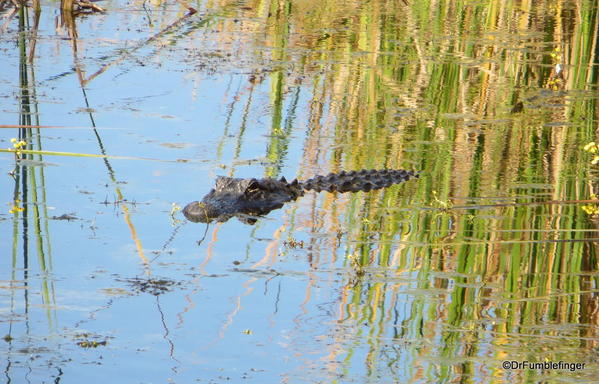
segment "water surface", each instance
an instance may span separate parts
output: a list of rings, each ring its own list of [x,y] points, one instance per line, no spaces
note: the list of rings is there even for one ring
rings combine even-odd
[[[599,374],[598,239],[598,169],[589,143],[597,140],[598,9],[594,2],[401,2],[308,1],[298,2],[198,2],[192,15],[178,2],[124,2],[115,0],[99,3],[107,12],[65,18],[56,2],[42,2],[40,14],[3,3],[0,42],[0,148],[13,148],[22,139],[21,152],[0,152],[0,198],[4,207],[0,214],[0,309],[2,370],[7,382],[273,383],[518,382],[592,382]],[[216,176],[308,178],[316,174],[364,168],[401,168],[421,171],[421,178],[376,192],[350,194],[310,193],[248,226],[236,220],[206,225],[186,223],[177,209],[209,192]],[[503,361],[585,363],[584,369],[503,369]]]

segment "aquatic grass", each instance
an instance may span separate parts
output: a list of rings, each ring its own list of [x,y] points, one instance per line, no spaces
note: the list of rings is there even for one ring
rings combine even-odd
[[[48,219],[46,207],[45,178],[43,171],[21,165],[19,160],[31,160],[33,155],[26,153],[36,147],[40,148],[39,131],[35,132],[32,127],[39,124],[37,112],[37,101],[34,71],[31,65],[31,55],[27,55],[27,40],[24,33],[28,26],[27,8],[19,7],[19,28],[21,32],[18,39],[19,59],[19,97],[20,103],[19,112],[18,136],[9,140],[13,145],[10,150],[15,156],[15,169],[9,174],[14,178],[13,206],[9,212],[12,216],[13,224],[11,275],[13,281],[19,281],[15,273],[19,270],[23,271],[22,283],[27,287],[30,283],[30,274],[38,269],[41,281],[40,295],[42,304],[45,306],[48,325],[51,331],[54,332],[56,314],[54,310],[55,302],[54,285],[49,276],[52,272],[52,255],[50,243],[50,235],[47,224],[43,225]],[[31,302],[26,291],[24,299],[25,314],[30,310]],[[15,290],[11,292],[11,311],[15,311],[14,303],[16,300],[14,296]],[[37,257],[37,266],[33,265],[32,257],[34,252]],[[17,259],[19,245],[22,261]],[[34,248],[30,247],[33,240]],[[31,116],[36,116],[34,121]]]
[[[75,63],[75,67],[78,74],[79,85],[81,90],[84,103],[87,109],[91,127],[99,149],[102,155],[83,154],[79,153],[75,154],[69,154],[78,157],[89,157],[102,158],[110,180],[114,188],[118,201],[120,202],[124,201],[124,196],[117,182],[114,169],[109,161],[112,157],[106,154],[106,150],[101,137],[96,127],[96,123],[93,114],[86,92],[86,85],[93,77],[85,79],[84,72],[80,66],[77,54],[78,50],[78,36],[75,23],[70,13],[61,12],[62,18],[64,23],[67,27],[71,38],[73,59]],[[122,212],[124,220],[129,230],[132,239],[134,243],[137,254],[143,265],[145,274],[149,276],[151,273],[150,262],[145,255],[141,240],[134,225],[129,211],[129,207],[125,204],[119,204]],[[96,72],[97,76],[103,72]],[[65,152],[61,152],[60,155],[65,155]],[[51,151],[45,154],[52,154]]]
[[[484,282],[505,281],[490,290],[503,299],[496,311],[509,318],[496,337],[541,319],[544,305],[530,302],[534,297],[548,297],[554,309],[549,315],[557,319],[567,302],[553,295],[561,289],[578,292],[583,281],[575,276],[585,268],[585,260],[594,258],[592,225],[583,214],[582,205],[597,202],[582,182],[574,189],[572,180],[585,180],[588,166],[580,152],[581,143],[588,143],[595,133],[593,119],[596,100],[571,99],[567,104],[556,88],[585,89],[590,83],[572,79],[588,79],[595,75],[587,53],[595,40],[592,28],[580,29],[580,25],[595,26],[596,7],[584,6],[577,10],[582,18],[572,19],[560,6],[545,9],[527,4],[440,3],[438,8],[425,1],[408,5],[386,3],[385,13],[374,4],[344,10],[346,31],[334,31],[334,17],[325,17],[326,4],[312,5],[312,23],[293,13],[290,20],[321,37],[302,42],[319,50],[300,55],[299,63],[335,61],[334,71],[316,72],[327,64],[304,68],[313,71],[312,96],[303,167],[311,172],[368,167],[413,167],[424,172],[420,180],[373,193],[348,196],[343,224],[328,214],[332,197],[323,197],[324,217],[313,217],[316,230],[335,232],[347,227],[348,241],[342,251],[350,268],[367,271],[370,266],[398,266],[398,273],[415,268],[424,289],[430,288],[429,278],[436,270],[458,275],[450,279],[459,285],[444,296],[445,310],[439,314],[422,300],[409,311],[405,323],[432,323],[440,315],[456,328],[469,327],[473,314],[485,310],[478,300],[489,295],[481,288],[469,287],[475,277]],[[343,289],[349,299],[340,320],[358,319],[371,322],[374,313],[387,312],[380,285],[357,280]],[[439,331],[446,356],[453,356],[462,345],[459,332]],[[510,202],[460,205],[453,200],[481,197],[511,198]],[[536,31],[513,43],[492,31],[528,29]],[[335,148],[328,157],[318,152],[323,136],[333,132]],[[380,329],[371,333],[372,356],[364,358],[364,366],[371,367],[376,353]],[[530,14],[554,20],[553,28],[538,31]],[[556,120],[576,121],[576,129],[546,126]],[[510,185],[537,183],[552,185],[551,194],[533,186],[514,188]],[[542,94],[546,102],[562,102],[564,107],[547,107],[529,96]],[[523,99],[524,115],[507,115],[515,103]],[[406,208],[415,204],[416,210],[384,214],[386,207]],[[559,83],[555,69],[557,64],[564,64],[565,82]],[[427,374],[448,378],[452,371],[431,369]],[[448,207],[428,208],[435,200],[445,202]],[[430,36],[448,36],[445,42],[431,41]],[[289,57],[298,55],[289,45],[284,47]],[[476,356],[480,340],[472,345],[471,356]],[[346,362],[353,358],[352,346],[348,346]],[[575,30],[574,35],[564,37],[561,30]],[[334,130],[329,131],[324,121],[334,121]],[[491,210],[490,218],[482,217],[482,210]],[[538,93],[541,86],[555,93]],[[548,46],[545,41],[559,41],[558,45]],[[559,218],[546,224],[547,217]]]
[[[78,153],[74,152],[51,151],[45,150],[23,149],[10,149],[12,148],[4,149],[0,148],[0,153],[13,153],[18,158],[22,155],[42,155],[59,156],[74,157],[97,158],[107,159],[126,160],[140,160],[145,161],[168,162],[191,162],[196,160],[180,159],[173,160],[150,158],[142,157],[124,156],[101,154]]]
[[[38,125],[16,124],[2,124],[4,125],[0,125],[0,129],[4,128],[5,129],[25,128],[40,129],[89,129],[89,127],[83,126],[58,126]]]
[[[321,233],[346,236],[336,247],[322,247],[321,254],[310,255],[310,267],[318,268],[338,259],[349,271],[340,289],[338,323],[345,326],[336,338],[338,371],[350,374],[362,364],[368,382],[413,360],[403,375],[409,380],[449,381],[460,375],[465,380],[473,380],[478,368],[492,372],[497,383],[507,375],[493,366],[506,352],[502,345],[527,342],[533,356],[559,357],[558,343],[598,339],[594,329],[567,334],[552,328],[543,333],[538,330],[548,324],[568,325],[589,320],[588,308],[597,278],[587,277],[597,270],[595,226],[587,215],[597,201],[589,184],[589,156],[580,149],[596,139],[596,98],[576,98],[572,90],[592,91],[597,74],[593,59],[597,40],[597,10],[588,3],[550,1],[537,5],[532,2],[396,2],[369,3],[320,1],[258,2],[252,16],[263,17],[265,22],[245,24],[240,40],[257,49],[256,55],[282,63],[267,75],[272,116],[266,153],[273,166],[264,166],[265,175],[276,175],[284,165],[300,95],[308,98],[308,125],[300,174],[372,167],[421,169],[421,179],[369,194],[341,195],[326,194],[305,202],[311,213],[299,215],[301,206],[287,216],[290,237],[301,222],[309,222],[307,233]],[[245,144],[246,128],[257,99],[254,75],[244,103],[231,103],[229,117],[238,106],[242,116],[233,150],[236,159]],[[72,153],[63,156],[118,158],[107,155],[93,123],[102,155]],[[397,280],[406,276],[417,280],[407,291]],[[405,339],[425,347],[406,350],[400,347]],[[395,277],[376,277],[376,267],[395,273]],[[519,100],[524,104],[522,113],[508,113]],[[563,81],[555,76],[558,63],[564,65]],[[83,94],[92,77],[80,76]],[[40,150],[21,154],[25,156],[50,154]],[[299,88],[297,74],[308,77]],[[112,166],[107,162],[111,180],[115,180]],[[429,362],[438,357],[444,358],[440,364]],[[310,245],[320,245],[311,235]],[[225,124],[223,143],[230,126]],[[223,21],[221,28],[235,28]],[[132,238],[139,238],[131,224]],[[272,263],[272,253],[263,258]],[[212,255],[211,242],[206,263]],[[389,353],[388,344],[398,348]],[[322,150],[333,143],[334,150]]]
[[[113,182],[116,186],[116,181],[108,159],[142,160],[155,161],[170,161],[165,160],[126,156],[111,156],[106,154],[100,140],[99,144],[102,154],[93,154],[69,152],[50,151],[42,149],[41,128],[74,128],[70,127],[44,126],[40,124],[35,91],[34,51],[36,31],[39,20],[39,12],[35,13],[33,37],[28,51],[25,30],[30,30],[26,7],[19,7],[19,28],[23,32],[19,33],[21,110],[19,117],[19,124],[12,125],[4,124],[2,128],[18,128],[18,137],[11,141],[14,148],[0,149],[0,153],[12,153],[15,157],[15,169],[11,174],[15,180],[14,206],[11,210],[16,229],[21,224],[23,235],[22,243],[25,273],[24,281],[28,280],[30,229],[35,233],[38,264],[42,272],[42,298],[48,309],[48,319],[50,326],[54,316],[50,309],[54,298],[53,283],[46,279],[52,268],[50,239],[46,199],[44,167],[31,167],[26,162],[37,158],[38,163],[43,164],[43,157],[48,155],[93,158],[102,158],[107,166]],[[137,251],[149,274],[149,263],[144,254],[140,239],[131,219],[128,207],[124,204],[120,204],[125,221],[130,231]],[[63,19],[69,31],[75,56],[77,51],[77,33],[71,12],[62,12]],[[78,71],[79,77],[87,108],[89,106],[85,93],[83,71]],[[115,190],[119,201],[125,200],[118,185]],[[100,139],[92,116],[91,121],[96,138]],[[13,238],[13,257],[18,243],[17,237]],[[172,161],[185,162],[187,160],[180,159]],[[35,121],[31,120],[34,115]]]

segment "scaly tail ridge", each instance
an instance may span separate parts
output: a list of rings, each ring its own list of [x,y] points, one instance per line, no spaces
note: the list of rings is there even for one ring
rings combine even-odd
[[[325,176],[316,176],[301,183],[302,188],[306,190],[313,190],[319,192],[325,190],[331,192],[336,191],[342,193],[348,192],[369,191],[383,188],[419,177],[418,172],[403,170],[384,169],[378,170],[374,169],[368,170],[364,169],[359,171],[351,171],[349,172],[343,171],[339,173],[331,173]]]

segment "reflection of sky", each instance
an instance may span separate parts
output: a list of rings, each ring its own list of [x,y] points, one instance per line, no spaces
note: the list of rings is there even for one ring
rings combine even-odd
[[[114,185],[102,159],[45,155],[44,177],[48,216],[71,214],[80,219],[73,221],[50,220],[41,241],[51,244],[44,254],[50,273],[47,279],[42,277],[31,224],[29,231],[29,326],[17,321],[11,330],[15,345],[32,345],[21,336],[28,332],[36,339],[52,336],[42,344],[52,351],[42,355],[32,377],[49,378],[58,372],[43,372],[48,359],[61,366],[67,381],[89,375],[101,354],[102,377],[123,377],[123,364],[130,368],[132,380],[172,377],[169,367],[177,366],[182,378],[228,376],[239,379],[244,373],[269,383],[305,364],[314,364],[314,336],[325,335],[333,306],[326,304],[326,309],[313,308],[314,302],[334,303],[337,277],[330,273],[312,276],[313,296],[302,309],[308,281],[304,251],[288,251],[283,263],[274,266],[286,275],[256,275],[232,271],[234,260],[243,262],[239,267],[248,268],[269,253],[277,253],[278,247],[268,250],[274,233],[281,227],[285,209],[274,212],[255,226],[247,226],[233,220],[219,227],[215,243],[213,225],[201,247],[195,244],[204,232],[204,225],[185,224],[166,247],[172,254],[164,253],[152,265],[153,275],[183,282],[172,292],[160,296],[160,308],[153,295],[111,296],[106,289],[133,289],[123,280],[144,274],[123,210],[115,203],[118,187],[129,204],[130,218],[147,258],[152,260],[174,232],[169,215],[172,202],[182,206],[208,192],[216,174],[228,174],[235,160],[265,159],[270,126],[269,80],[255,86],[248,115],[244,117],[251,86],[246,75],[227,74],[210,76],[187,69],[178,61],[177,50],[187,42],[181,41],[162,59],[159,53],[143,66],[138,64],[153,47],[135,52],[135,60],[125,59],[86,85],[86,93],[99,136],[108,155],[138,157],[173,161],[109,160],[118,184]],[[34,68],[40,125],[65,127],[41,129],[43,150],[101,154],[75,71],[56,79],[57,74],[72,71],[73,63],[70,42],[54,34],[54,6],[43,9]],[[110,54],[123,45],[120,39],[145,37],[121,32],[114,38],[111,31],[120,25],[110,14],[80,19],[79,23],[81,63],[88,77],[104,63],[88,59]],[[19,124],[19,56],[14,44],[15,32],[12,28],[0,42],[4,58],[0,63],[1,124]],[[13,248],[13,221],[8,214],[15,182],[7,175],[0,178],[1,201],[0,246],[7,251]],[[301,162],[303,137],[292,137],[282,174],[293,178]],[[76,345],[75,335],[84,331],[108,339],[108,346],[84,351]],[[235,165],[235,176],[263,176],[265,164]],[[49,280],[56,305],[47,311],[42,306],[41,285]],[[304,130],[306,105],[303,91],[295,122],[295,132]],[[12,258],[0,258],[0,280],[11,280]],[[163,311],[177,361],[171,360],[159,309]],[[9,139],[17,136],[17,129],[0,129],[2,147],[10,146]],[[0,154],[3,176],[14,168],[12,155]],[[23,313],[23,294],[16,290],[13,313]],[[17,265],[22,266],[22,240],[20,232],[17,238]],[[10,308],[11,294],[5,291],[0,298],[3,307]],[[17,379],[26,365],[14,364],[11,373]],[[237,138],[243,120],[247,126],[240,143]],[[229,107],[236,96],[238,100],[228,118]],[[66,364],[57,362],[70,357],[76,361]],[[21,280],[24,274],[18,269],[14,278]],[[96,40],[108,37],[117,41]],[[223,136],[228,121],[228,136]]]

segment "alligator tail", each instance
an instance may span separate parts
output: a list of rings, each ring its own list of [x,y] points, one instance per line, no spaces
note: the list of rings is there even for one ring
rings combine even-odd
[[[319,192],[323,190],[331,192],[336,191],[342,193],[348,192],[369,191],[383,188],[406,181],[410,179],[419,177],[418,172],[403,170],[384,169],[378,170],[374,169],[368,170],[364,169],[360,171],[352,171],[348,172],[344,171],[337,173],[331,173],[325,176],[317,176],[300,183],[303,190],[313,190]]]

